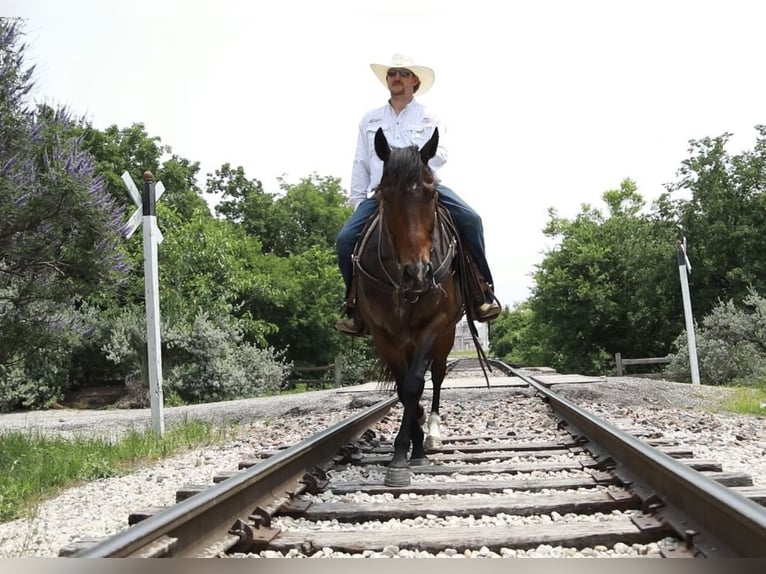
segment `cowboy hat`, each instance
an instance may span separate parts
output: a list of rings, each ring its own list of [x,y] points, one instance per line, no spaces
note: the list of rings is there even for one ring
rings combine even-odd
[[[389,64],[369,64],[375,74],[384,86],[388,87],[386,77],[387,71],[391,68],[404,68],[410,70],[417,76],[420,81],[419,87],[417,91],[418,95],[424,95],[432,86],[435,79],[435,72],[430,68],[414,64],[414,62],[411,57],[403,54],[398,53],[393,55]]]

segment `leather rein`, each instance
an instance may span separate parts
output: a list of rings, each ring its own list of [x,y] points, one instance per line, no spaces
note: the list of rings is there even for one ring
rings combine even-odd
[[[366,232],[354,253],[353,258],[354,264],[360,273],[377,288],[385,292],[394,292],[402,295],[404,299],[411,303],[415,303],[424,292],[412,293],[404,289],[401,285],[402,266],[395,254],[396,264],[399,274],[399,278],[394,278],[387,268],[383,261],[382,245],[384,236],[393,249],[393,242],[390,232],[384,224],[385,219],[382,202],[378,210],[373,217],[376,218]],[[433,277],[430,291],[443,291],[442,282],[452,271],[451,267],[457,251],[457,232],[452,222],[445,219],[437,206],[436,214],[437,226],[431,239],[435,243],[439,236],[451,237],[447,252],[433,272]],[[378,237],[377,254],[379,266],[385,276],[385,281],[374,275],[361,265],[361,254],[375,232]],[[432,256],[436,251],[432,246]]]

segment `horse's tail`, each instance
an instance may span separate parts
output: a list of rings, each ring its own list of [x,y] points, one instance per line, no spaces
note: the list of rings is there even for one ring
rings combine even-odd
[[[377,390],[387,392],[394,392],[396,389],[396,382],[392,371],[382,360],[378,359],[375,369],[378,374],[378,381]]]

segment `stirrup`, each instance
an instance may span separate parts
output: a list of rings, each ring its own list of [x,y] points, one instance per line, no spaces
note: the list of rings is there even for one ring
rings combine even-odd
[[[503,310],[495,300],[491,302],[486,302],[475,308],[474,312],[476,321],[483,322],[488,322],[497,318]]]
[[[336,330],[343,334],[354,336],[364,336],[366,333],[366,329],[364,324],[356,320],[352,317],[346,317],[338,320],[335,325]]]

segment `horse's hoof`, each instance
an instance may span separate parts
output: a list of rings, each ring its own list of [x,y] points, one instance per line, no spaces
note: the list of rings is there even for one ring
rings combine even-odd
[[[409,486],[411,482],[411,472],[409,467],[389,467],[387,471],[384,483],[386,486],[397,487]]]
[[[423,458],[414,458],[409,461],[410,466],[423,466],[430,465],[431,461],[425,456],[421,457]]]
[[[443,448],[443,442],[441,438],[431,437],[433,436],[427,436],[424,442],[424,447],[428,450],[435,450]]]

